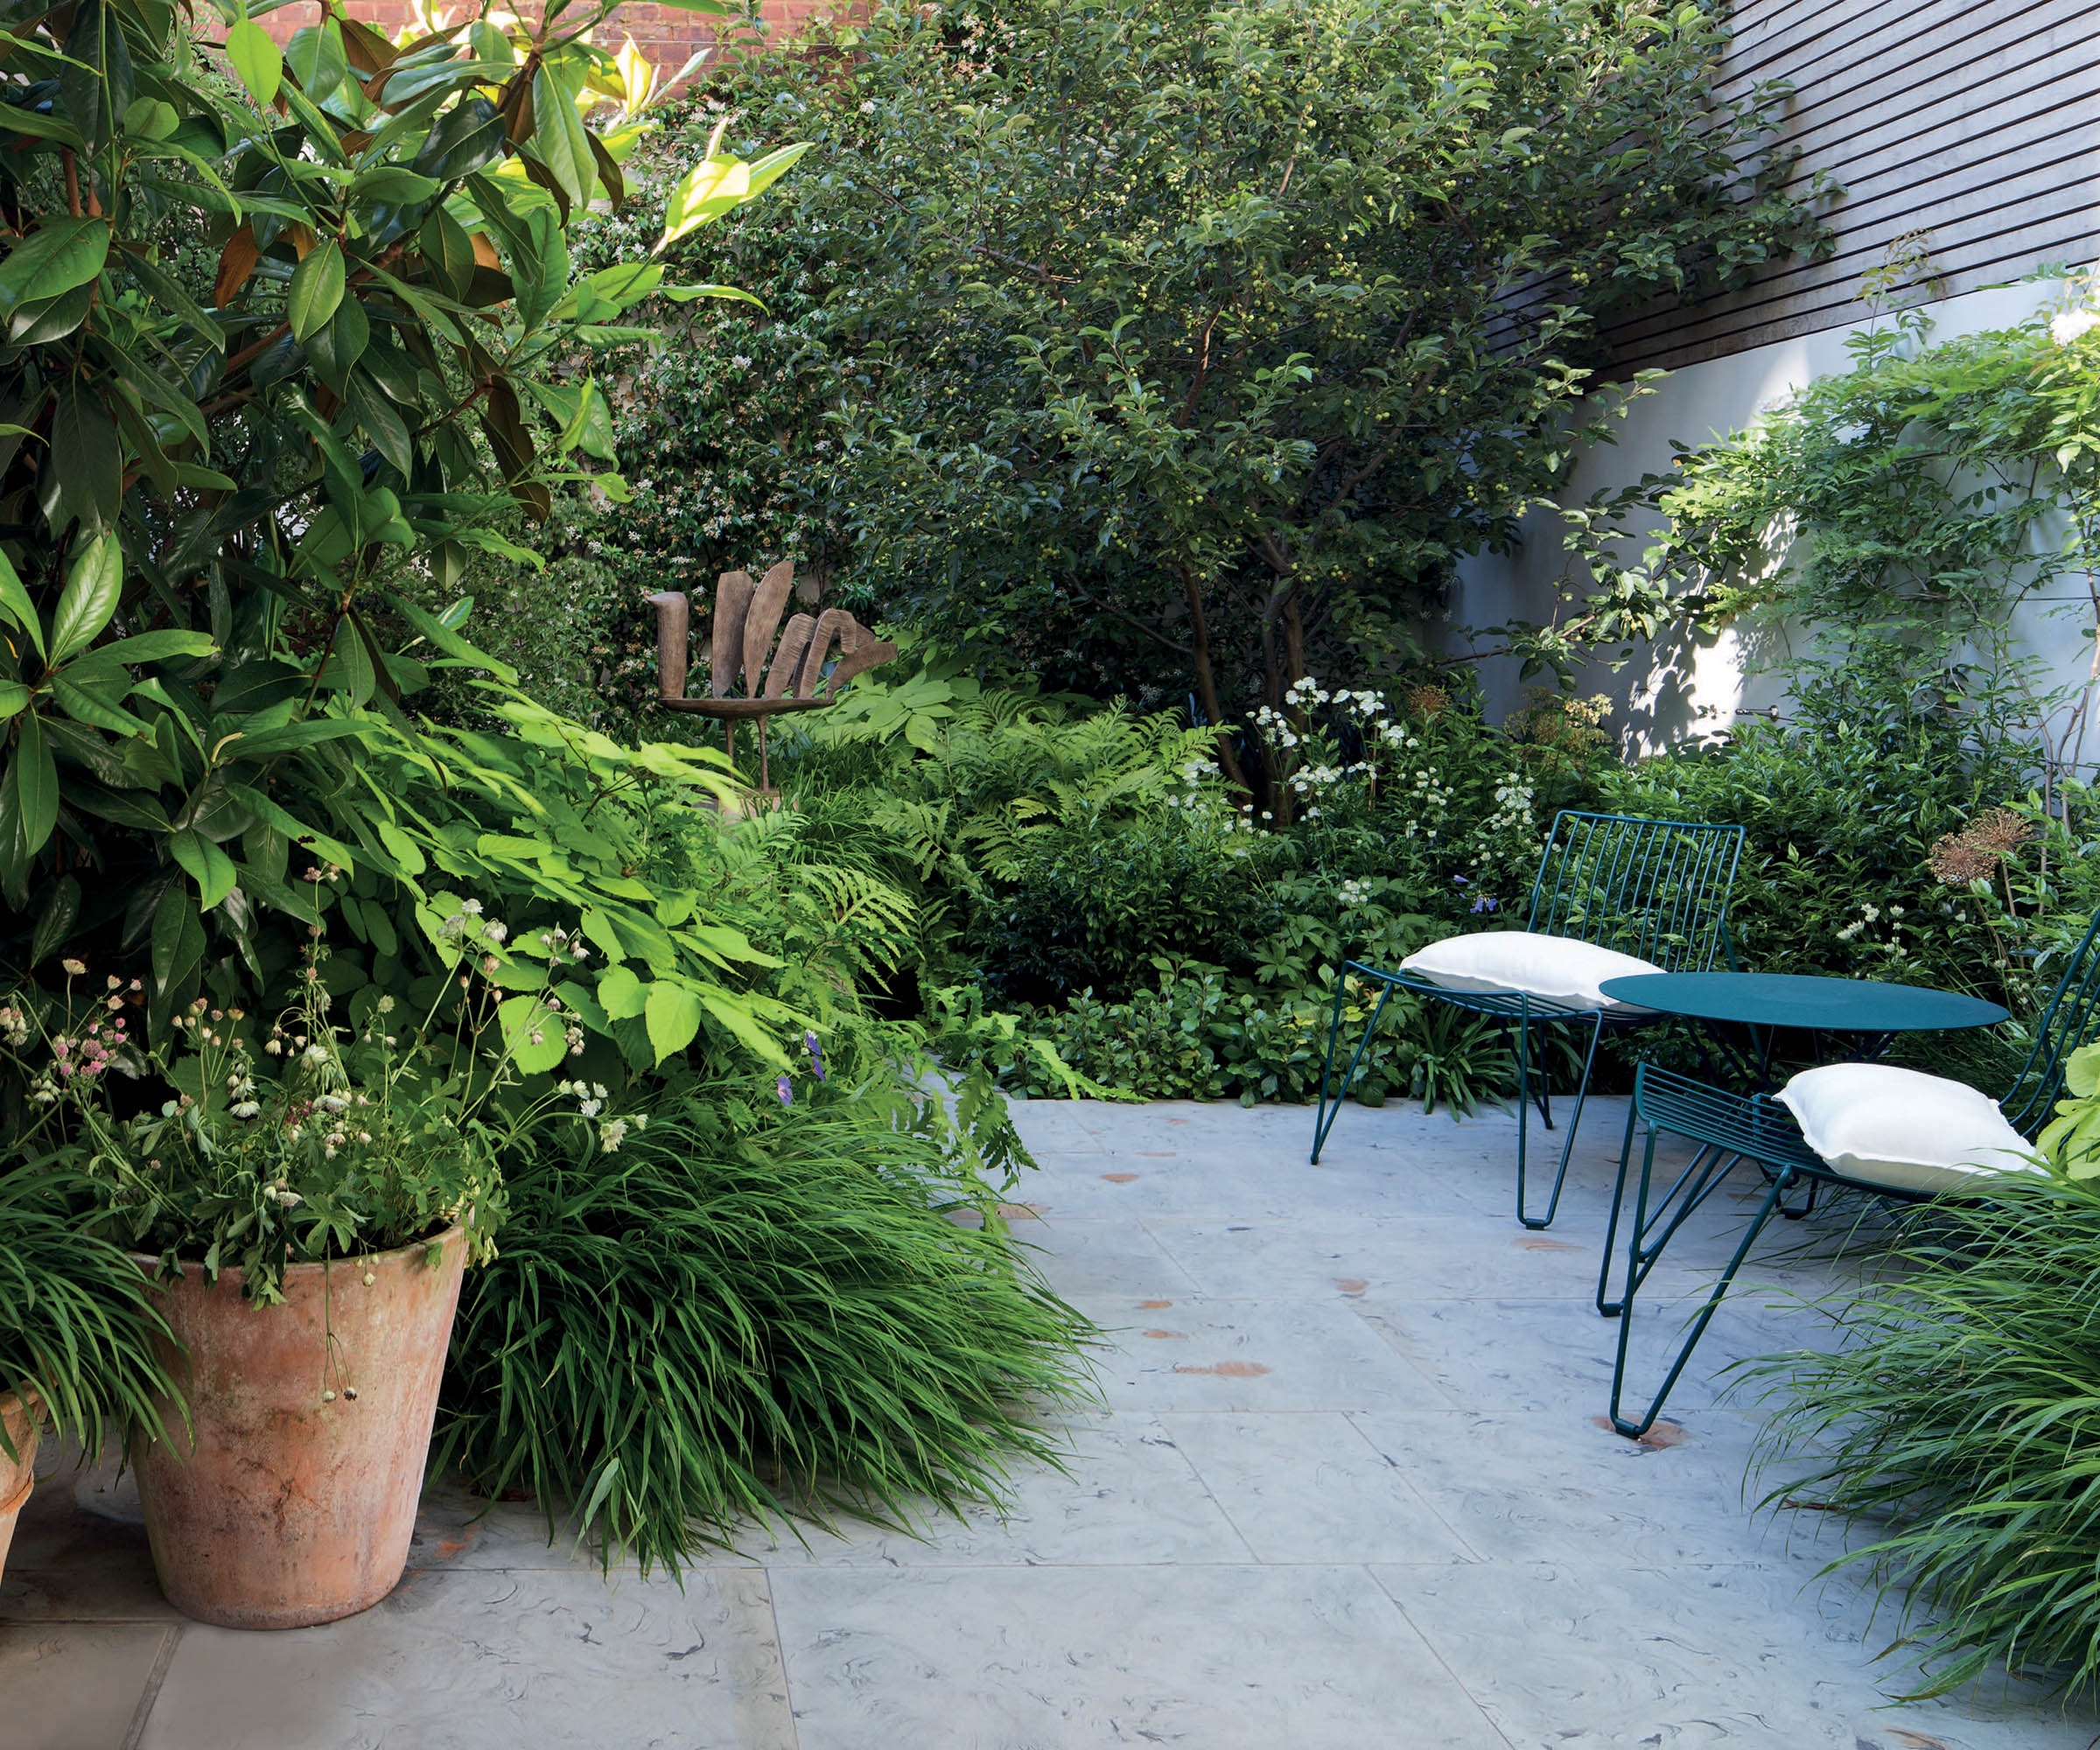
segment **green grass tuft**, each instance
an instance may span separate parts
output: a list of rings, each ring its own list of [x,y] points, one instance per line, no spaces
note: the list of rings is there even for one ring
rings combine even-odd
[[[1988,1205],[1938,1207],[1894,1249],[1893,1271],[1828,1309],[1845,1340],[1838,1352],[1764,1358],[1746,1372],[1781,1410],[1763,1433],[1758,1464],[1788,1475],[1764,1504],[1814,1505],[1868,1524],[1872,1538],[1829,1565],[1863,1567],[1897,1608],[1901,1633],[1886,1652],[1914,1662],[1921,1681],[1906,1698],[1947,1694],[1999,1665],[2066,1690],[2088,1688],[2100,1673],[2100,1194],[2090,1184],[2039,1175],[2006,1182]]]
[[[733,1138],[696,1107],[657,1118],[612,1156],[547,1158],[508,1171],[511,1213],[496,1263],[469,1276],[452,1345],[437,1451],[491,1495],[524,1489],[547,1506],[550,1536],[564,1508],[577,1508],[608,1564],[624,1552],[672,1568],[744,1522],[850,1513],[914,1529],[926,1510],[1002,1501],[1012,1466],[1059,1460],[1061,1439],[1035,1418],[1043,1409],[1088,1402],[1093,1389],[1081,1354],[1093,1327],[1046,1289],[997,1222],[982,1231],[948,1220],[961,1191],[933,1144],[834,1108],[786,1112],[756,1140]]]

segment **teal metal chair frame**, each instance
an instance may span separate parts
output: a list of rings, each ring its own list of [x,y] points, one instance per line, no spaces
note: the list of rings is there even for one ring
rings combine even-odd
[[[1744,828],[1562,810],[1554,818],[1531,892],[1525,930],[1612,948],[1651,962],[1664,971],[1712,970],[1717,957],[1734,964],[1726,929],[1727,908],[1744,837]],[[1656,1013],[1569,1005],[1523,993],[1457,990],[1403,970],[1346,960],[1336,979],[1311,1162],[1316,1164],[1391,994],[1403,990],[1494,1018],[1516,1034],[1518,1137],[1516,1212],[1521,1225],[1535,1230],[1549,1227],[1556,1216],[1601,1035],[1656,1024],[1669,1018]],[[1544,1214],[1530,1214],[1526,1206],[1528,1113],[1535,1101],[1549,1132],[1555,1128],[1543,1062],[1533,1087],[1533,1029],[1539,1023],[1578,1026],[1587,1022],[1589,1036],[1556,1175]],[[1352,975],[1379,985],[1377,999],[1338,1088],[1332,1082],[1347,990]]]
[[[1775,1214],[1797,1220],[1812,1210],[1816,1188],[1822,1183],[1857,1190],[1901,1206],[1939,1200],[1931,1195],[1857,1179],[1838,1172],[1809,1148],[1790,1111],[1764,1094],[1736,1095],[1644,1063],[1637,1069],[1595,1300],[1600,1313],[1620,1320],[1608,1414],[1616,1432],[1637,1439],[1653,1425],[1759,1236]],[[1757,1165],[1769,1181],[1764,1196],[1717,1283],[1693,1318],[1659,1388],[1637,1422],[1623,1414],[1622,1403],[1635,1297],[1671,1238],[1743,1160]],[[2033,1049],[1999,1106],[2014,1129],[2031,1139],[2046,1124],[2062,1090],[2065,1062],[2070,1053],[2100,1032],[2100,914],[2096,914],[2075,950],[2042,1014]],[[1646,1137],[1628,1235],[1624,1287],[1616,1300],[1610,1297],[1610,1278],[1635,1133],[1645,1126]],[[1691,1159],[1659,1198],[1653,1196],[1656,1140],[1668,1133],[1696,1144]],[[1786,1198],[1794,1191],[1806,1192],[1802,1202],[1789,1207]]]

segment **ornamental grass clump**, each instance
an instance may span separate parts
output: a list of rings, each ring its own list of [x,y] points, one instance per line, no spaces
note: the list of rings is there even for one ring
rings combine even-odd
[[[673,1568],[751,1520],[780,1526],[793,1514],[828,1523],[841,1511],[909,1526],[927,1504],[948,1511],[1004,1499],[1006,1474],[1018,1462],[1057,1462],[1062,1441],[1040,1414],[1091,1396],[1080,1348],[1091,1327],[1043,1286],[990,1208],[981,1228],[949,1218],[987,1205],[976,1185],[948,1175],[939,1144],[850,1104],[816,1107],[798,1100],[763,1116],[740,1096],[719,1091],[662,1110],[615,1153],[549,1151],[509,1170],[513,1217],[502,1254],[463,1293],[436,1449],[490,1496],[523,1490],[545,1505],[550,1536],[567,1508],[610,1564],[623,1553]]]
[[[1907,1655],[1920,1674],[1908,1698],[1946,1694],[1998,1665],[2067,1690],[2086,1688],[2100,1672],[2100,1048],[2073,1054],[2068,1098],[2040,1141],[2051,1170],[1996,1181],[1989,1202],[1940,1206],[1895,1249],[1893,1270],[1830,1312],[1845,1342],[1837,1353],[1771,1357],[1751,1370],[1781,1407],[1764,1435],[1759,1463],[1787,1475],[1765,1504],[1821,1509],[1861,1523],[1872,1535],[1824,1570],[1864,1569],[1898,1612],[1899,1633],[1882,1656]]]

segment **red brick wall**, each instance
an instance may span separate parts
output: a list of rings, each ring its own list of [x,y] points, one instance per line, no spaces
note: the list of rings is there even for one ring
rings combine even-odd
[[[676,72],[695,52],[741,28],[731,21],[641,0],[627,0],[600,29],[595,40],[613,50],[630,36],[668,76]],[[776,38],[794,32],[813,18],[842,10],[826,0],[763,0],[762,15]],[[395,38],[415,15],[407,0],[347,0],[347,15]],[[294,4],[266,14],[261,21],[280,40],[319,17],[319,5]]]

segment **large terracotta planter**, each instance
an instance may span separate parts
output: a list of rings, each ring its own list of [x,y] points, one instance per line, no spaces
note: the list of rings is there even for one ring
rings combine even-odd
[[[186,1386],[194,1442],[172,1403],[161,1405],[162,1439],[134,1442],[132,1456],[156,1567],[166,1597],[186,1614],[217,1625],[250,1628],[297,1628],[331,1620],[368,1608],[396,1586],[405,1566],[465,1259],[465,1240],[458,1229],[381,1256],[287,1268],[284,1306],[252,1307],[242,1297],[242,1272],[225,1269],[210,1286],[199,1265],[186,1266],[182,1281],[158,1284],[162,1312],[186,1354],[163,1356]]]
[[[0,1577],[4,1577],[6,1558],[18,1520],[30,1494],[39,1435],[39,1421],[33,1405],[14,1392],[0,1393],[0,1419],[18,1456],[11,1460],[0,1449]]]

